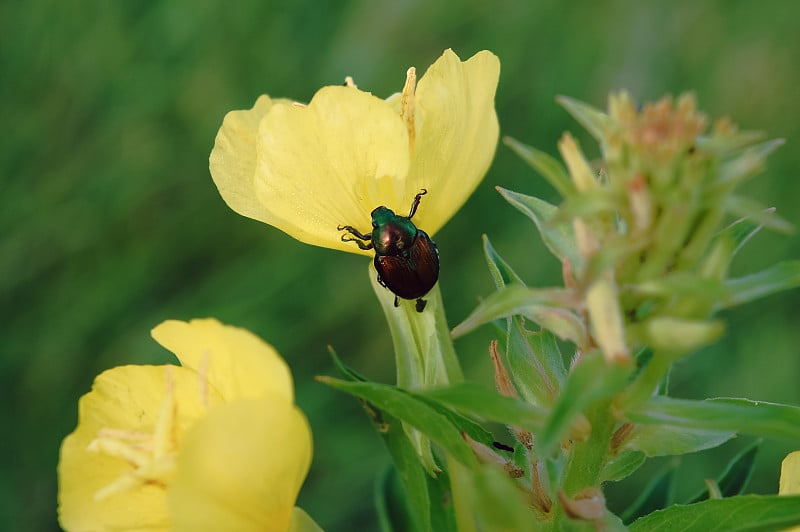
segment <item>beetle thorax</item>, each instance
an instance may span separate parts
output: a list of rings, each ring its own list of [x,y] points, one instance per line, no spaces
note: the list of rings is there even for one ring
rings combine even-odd
[[[378,207],[372,213],[372,223],[373,227],[372,238],[372,243],[377,254],[395,256],[404,254],[412,245],[417,234],[417,229],[411,220],[405,217],[396,215],[393,211],[385,207]]]

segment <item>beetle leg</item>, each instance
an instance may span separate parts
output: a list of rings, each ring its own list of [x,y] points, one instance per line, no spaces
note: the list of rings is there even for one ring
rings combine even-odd
[[[394,307],[398,307],[399,305],[399,300],[397,295],[395,295],[394,302]]]
[[[384,282],[380,276],[380,274],[378,274],[377,277],[377,282],[383,287],[388,289],[387,285]]]
[[[337,230],[346,231],[357,238],[361,240],[368,241],[372,239],[371,234],[364,234],[359,231],[352,226],[348,225],[341,225],[337,226]],[[349,240],[344,240],[345,235],[343,235],[342,238],[343,241],[351,241]]]
[[[422,189],[415,197],[412,204],[409,215],[408,214],[408,219],[411,219],[415,213],[419,205],[421,200],[421,196],[427,194],[427,189]]]
[[[370,241],[366,243],[356,238],[348,238],[348,235],[342,235],[340,239],[344,242],[355,242],[361,250],[369,250],[373,249],[373,245]]]
[[[420,298],[416,299],[416,303],[415,307],[417,312],[422,313],[427,303],[427,301]]]

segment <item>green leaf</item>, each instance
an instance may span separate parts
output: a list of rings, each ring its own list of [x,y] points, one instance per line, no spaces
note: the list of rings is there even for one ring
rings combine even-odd
[[[680,427],[705,430],[733,431],[766,437],[800,440],[800,407],[743,399],[723,398],[698,401],[660,397],[654,397],[637,409],[626,413],[627,418],[635,423],[650,424],[670,424]]]
[[[422,531],[431,530],[431,502],[428,488],[429,476],[420,462],[417,452],[399,420],[383,413],[382,422],[387,429],[378,431],[391,455],[397,475],[404,489],[407,517],[415,525],[415,529]]]
[[[774,265],[762,271],[739,278],[726,281],[725,286],[727,294],[716,310],[733,307],[768,295],[800,286],[800,261],[786,261]]]
[[[577,336],[582,340],[585,335],[585,331],[579,319],[573,314],[560,307],[570,304],[571,295],[567,290],[558,288],[550,289],[535,289],[513,284],[498,290],[482,301],[466,320],[454,328],[452,332],[452,337],[459,337],[484,324],[500,318],[505,318],[515,315],[524,315],[536,321],[538,317],[555,322],[559,318],[563,323],[557,323],[567,334]]]
[[[352,381],[365,382],[367,381],[367,379],[351,368],[344,363],[338,356],[333,347],[329,345],[328,350],[333,360],[335,365],[340,372],[348,379]]]
[[[476,460],[470,448],[463,439],[459,430],[450,420],[424,401],[411,395],[407,392],[392,386],[369,382],[349,382],[329,377],[317,377],[318,381],[367,401],[382,411],[412,426],[428,436],[447,452],[466,465],[471,466],[476,465]]]
[[[776,496],[744,495],[721,499],[712,499],[689,505],[676,505],[653,513],[637,520],[630,527],[630,532],[662,532],[666,530],[679,530],[683,532],[760,532],[779,531],[800,523],[800,496]]]
[[[463,519],[467,521],[477,530],[529,530],[534,519],[534,515],[522,493],[515,483],[503,470],[487,465],[469,470],[454,463],[455,467],[451,469],[451,477],[454,483],[453,490],[459,499]]]
[[[731,460],[716,482],[723,497],[731,497],[741,494],[747,486],[752,475],[755,463],[755,459],[762,440],[758,439],[739,453]],[[705,500],[709,498],[708,490],[704,490],[689,501],[695,503]]]
[[[744,149],[737,157],[724,163],[720,169],[720,174],[719,185],[722,185],[728,191],[744,182],[744,181],[760,172],[764,166],[764,162],[767,156],[779,147],[785,143],[784,139],[773,139]]]
[[[507,285],[514,283],[521,285],[525,284],[522,280],[513,270],[508,264],[496,251],[489,240],[488,236],[483,235],[483,243],[484,251],[491,275],[495,284],[496,288],[500,289]]]
[[[545,201],[535,197],[517,193],[500,187],[496,187],[499,193],[511,204],[531,219],[535,224],[545,245],[560,261],[569,260],[574,267],[581,265],[584,259],[578,251],[571,223],[551,224],[552,219],[558,214],[559,208]]]
[[[733,431],[719,431],[681,427],[670,425],[639,425],[634,430],[628,441],[624,444],[623,449],[633,451],[640,451],[649,457],[672,455],[680,455],[699,451],[719,446],[732,438],[737,434]]]
[[[504,396],[473,383],[463,383],[451,387],[417,392],[416,395],[443,403],[464,414],[478,419],[511,425],[529,430],[537,433],[544,425],[546,418],[546,413],[541,409],[522,401]]]
[[[555,99],[563,107],[599,142],[603,142],[606,135],[614,126],[614,122],[608,115],[593,107],[583,102],[564,96],[560,96]]]
[[[598,400],[610,397],[623,389],[632,373],[632,368],[619,364],[607,362],[599,351],[585,353],[573,368],[566,380],[545,427],[538,435],[538,449],[541,456],[549,456],[557,447],[569,430],[576,417],[589,405]]]
[[[719,232],[715,237],[715,239],[725,238],[726,236],[731,238],[735,246],[733,252],[732,259],[741,250],[748,241],[764,227],[763,224],[758,224],[747,218],[740,218]],[[768,211],[774,212],[775,208],[769,208]]]
[[[461,432],[465,433],[474,440],[487,445],[491,446],[494,441],[494,435],[477,423],[450,408],[444,401],[440,401],[424,392],[409,392],[410,395],[423,401],[443,415]]]
[[[532,167],[539,172],[558,193],[563,197],[567,197],[571,195],[575,192],[575,187],[563,165],[558,160],[546,153],[524,144],[511,137],[507,136],[503,138],[503,142]]]
[[[765,133],[758,131],[737,131],[734,133],[727,133],[723,135],[701,136],[696,139],[696,144],[699,151],[710,152],[718,156],[727,156],[736,151],[741,150],[758,142],[763,140]]]
[[[394,465],[389,465],[384,472],[376,477],[373,496],[378,522],[380,532],[394,532],[395,528],[394,523],[410,516],[410,512],[404,507],[402,512],[398,512],[396,501],[399,500],[395,493],[395,485],[397,480],[399,482]],[[399,527],[402,530],[409,529],[408,523],[401,523]],[[420,529],[422,525],[417,523],[416,529]],[[416,517],[421,519],[421,514],[417,514]]]
[[[791,233],[794,227],[787,221],[775,213],[774,209],[765,207],[756,201],[744,196],[727,195],[722,199],[725,210],[735,216],[748,218],[761,225],[785,233]]]
[[[614,481],[618,481],[627,477],[636,471],[645,462],[646,458],[645,453],[638,451],[624,451],[606,462],[600,476],[599,482]]]
[[[648,484],[634,501],[620,516],[624,523],[629,523],[643,516],[663,508],[672,502],[675,488],[675,474],[676,468],[674,463],[671,463],[654,476]]]

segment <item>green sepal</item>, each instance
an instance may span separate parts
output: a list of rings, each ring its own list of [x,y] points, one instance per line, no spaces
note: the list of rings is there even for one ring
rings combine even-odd
[[[425,401],[412,395],[404,390],[392,386],[369,382],[349,382],[329,377],[319,376],[317,380],[337,389],[353,395],[366,401],[379,410],[402,421],[420,431],[461,462],[469,466],[473,466],[477,463],[472,451],[461,436],[460,428],[456,427],[448,417],[439,412]],[[429,472],[434,473],[429,467]]]
[[[569,197],[575,193],[575,187],[566,170],[562,163],[555,158],[546,153],[524,144],[511,137],[507,136],[503,138],[503,142],[522,159],[542,175],[555,190],[563,197]]]
[[[452,387],[416,392],[416,396],[433,400],[448,406],[465,415],[476,419],[510,425],[525,429],[536,433],[544,426],[547,416],[545,411],[526,402],[504,396],[473,383],[463,383]]]
[[[564,96],[560,96],[556,98],[557,102],[595,138],[599,143],[603,143],[608,133],[614,129],[615,123],[611,117],[599,110],[583,102]]]
[[[785,290],[800,287],[800,261],[784,261],[758,272],[742,277],[728,280],[725,284],[726,294],[723,300],[715,307],[717,311],[735,306]]]
[[[558,207],[538,198],[514,192],[500,187],[495,187],[498,191],[509,203],[531,219],[535,224],[545,245],[560,261],[569,260],[573,267],[578,267],[583,264],[584,259],[578,250],[571,223],[565,223],[557,224],[551,223],[559,211]]]
[[[741,494],[746,488],[752,475],[754,469],[756,456],[762,442],[762,439],[757,439],[735,456],[728,464],[722,473],[716,480],[716,484],[722,497],[731,497]],[[704,490],[689,500],[690,503],[695,503],[709,499],[709,495],[708,490]]]
[[[568,432],[574,420],[591,403],[610,397],[622,390],[630,378],[633,368],[623,365],[607,362],[598,350],[588,353],[584,353],[581,359],[572,369],[566,380],[544,428],[537,436],[537,448],[540,456],[548,456],[553,453]]]
[[[630,532],[661,532],[665,530],[679,530],[683,532],[766,532],[783,530],[794,525],[800,524],[800,496],[782,496],[743,495],[720,499],[711,499],[691,505],[675,505],[648,515],[637,520],[630,525]]]
[[[674,425],[680,427],[703,430],[732,431],[766,437],[800,440],[800,407],[736,398],[722,398],[697,401],[658,396],[652,398],[644,404],[626,413],[626,417],[635,423]]]
[[[652,349],[674,360],[679,356],[687,354],[718,339],[724,333],[724,323],[720,320],[695,320],[666,316],[653,316],[640,323],[629,325],[627,332],[628,339],[632,344],[641,345],[647,345]]]
[[[660,472],[656,473],[634,501],[626,510],[621,513],[620,517],[624,523],[628,524],[641,517],[666,507],[673,502],[674,498],[676,471],[676,463],[669,463]]]

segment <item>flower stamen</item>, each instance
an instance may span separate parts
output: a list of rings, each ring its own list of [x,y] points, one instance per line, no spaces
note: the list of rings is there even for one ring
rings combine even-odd
[[[126,461],[132,467],[111,483],[97,491],[94,496],[95,500],[104,500],[116,494],[130,491],[146,484],[165,487],[175,468],[175,457],[177,450],[177,405],[175,397],[172,369],[169,365],[166,369],[166,392],[161,404],[153,433],[140,432],[121,429],[104,428],[99,431],[97,437],[89,443],[87,450]]]
[[[400,114],[405,123],[408,132],[409,148],[409,153],[414,154],[416,129],[415,128],[415,101],[414,99],[417,79],[415,67],[411,67],[407,70],[406,81],[402,91],[401,100],[401,105]]]

